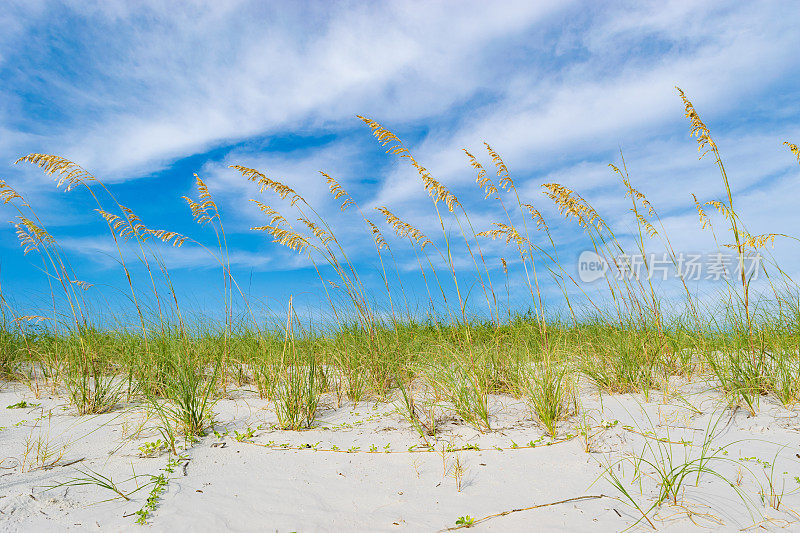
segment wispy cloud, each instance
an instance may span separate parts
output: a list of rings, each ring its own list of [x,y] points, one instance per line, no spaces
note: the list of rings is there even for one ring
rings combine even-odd
[[[373,117],[405,139],[418,160],[457,193],[479,232],[500,216],[498,206],[482,201],[462,148],[470,149],[492,168],[481,143],[487,140],[505,158],[525,199],[536,203],[551,221],[559,216],[540,194],[540,183],[557,180],[577,189],[614,223],[631,232],[625,197],[607,163],[621,163],[620,148],[635,185],[648,195],[674,233],[675,245],[692,250],[708,246],[708,235],[699,235],[689,192],[705,200],[720,196],[719,179],[710,160],[699,161],[674,85],[683,86],[712,128],[728,164],[732,183],[754,232],[800,223],[785,179],[797,171],[780,142],[799,138],[800,99],[793,90],[800,75],[800,33],[784,2],[726,4],[678,1],[653,3],[487,2],[269,3],[244,1],[120,2],[17,2],[0,14],[0,77],[0,158],[10,162],[26,151],[64,154],[120,188],[125,203],[147,212],[142,217],[182,232],[193,231],[178,196],[190,194],[192,171],[206,179],[218,201],[232,238],[232,261],[241,268],[282,271],[309,265],[303,258],[277,247],[266,254],[268,237],[247,234],[264,219],[247,199],[258,198],[292,214],[292,210],[227,167],[233,163],[257,168],[297,189],[340,232],[337,236],[358,261],[374,255],[356,212],[339,213],[318,170],[334,175],[377,222],[373,207],[388,204],[398,215],[435,236],[439,223],[412,167],[382,152],[355,114]],[[47,195],[39,171],[20,167],[7,169],[46,211],[48,220],[66,227],[65,247],[103,263],[111,253],[108,242],[65,225],[89,217],[77,209],[75,199]],[[212,267],[213,259],[200,250],[163,250],[170,268]],[[560,245],[580,246],[582,235],[568,224],[553,230]],[[497,243],[485,243],[486,255],[493,261],[505,252]]]
[[[120,255],[129,266],[139,264],[142,253],[137,244],[130,242],[121,242],[119,249],[107,235],[99,236],[62,238],[59,242],[62,248],[74,254],[92,259],[110,269],[118,269],[120,264]],[[220,257],[218,250],[204,249],[189,242],[179,248],[155,243],[147,245],[148,260],[152,268],[158,270],[159,262],[168,269],[178,269],[183,268],[204,269],[221,268]],[[283,259],[278,262],[273,254],[237,250],[230,253],[229,259],[231,266],[261,271],[268,270],[290,270],[306,265],[302,262]]]
[[[197,2],[167,9],[156,3],[75,4],[55,11],[65,19],[60,25],[50,10],[27,9],[28,29],[6,43],[7,51],[16,50],[6,61],[39,63],[49,61],[47,73],[16,71],[15,81],[26,90],[50,99],[46,111],[58,118],[46,144],[96,170],[120,179],[159,168],[174,158],[202,151],[218,143],[288,129],[296,131],[338,122],[359,112],[379,112],[407,120],[432,115],[471,97],[476,88],[488,82],[470,59],[497,40],[527,29],[561,4],[508,3],[501,10],[482,3],[452,5],[433,3],[364,4],[326,4],[322,10],[301,4],[282,4]],[[34,29],[46,20],[53,38],[65,37],[72,64],[62,64],[61,50],[48,49],[45,58],[33,57],[42,53],[41,32]],[[83,32],[74,42],[76,26]]]

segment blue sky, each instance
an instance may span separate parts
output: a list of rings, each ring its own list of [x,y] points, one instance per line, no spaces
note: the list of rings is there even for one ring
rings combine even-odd
[[[781,143],[800,140],[800,4],[793,2],[332,2],[158,1],[52,2],[28,0],[6,4],[0,15],[0,175],[24,195],[68,253],[80,277],[95,284],[96,299],[125,308],[124,283],[106,227],[82,191],[62,192],[36,168],[12,163],[27,152],[64,155],[93,173],[152,227],[172,229],[212,245],[213,233],[194,224],[181,196],[195,196],[193,172],[205,179],[218,201],[231,242],[231,258],[237,278],[255,300],[280,306],[291,294],[321,306],[319,283],[309,262],[248,229],[266,223],[249,198],[257,198],[291,213],[287,205],[258,190],[227,166],[237,163],[258,169],[296,189],[329,220],[354,261],[378,289],[375,252],[356,214],[339,212],[317,171],[333,174],[367,211],[382,205],[435,236],[438,222],[414,170],[383,153],[356,114],[370,116],[399,135],[422,164],[458,194],[479,231],[498,218],[497,208],[483,201],[461,148],[468,148],[489,165],[482,143],[487,140],[505,159],[522,194],[549,218],[567,266],[587,244],[572,223],[558,223],[558,214],[539,191],[542,183],[556,181],[577,189],[625,236],[632,223],[620,184],[606,164],[619,161],[621,148],[634,183],[659,210],[676,250],[706,251],[714,244],[709,234],[700,231],[690,192],[702,201],[721,197],[721,184],[710,159],[699,160],[674,85],[684,89],[711,128],[726,160],[740,211],[752,233],[793,232],[798,222],[797,163]],[[159,250],[182,297],[199,311],[218,308],[221,283],[215,260],[195,245]],[[0,277],[5,295],[25,308],[47,302],[47,283],[31,253],[24,257],[10,225],[0,236]],[[422,288],[413,274],[414,257],[400,241],[390,240],[410,287]],[[486,254],[497,275],[500,257],[508,254],[499,243],[486,243]],[[798,256],[788,243],[778,243],[775,254],[790,261]],[[457,253],[456,262],[468,272],[467,257]]]

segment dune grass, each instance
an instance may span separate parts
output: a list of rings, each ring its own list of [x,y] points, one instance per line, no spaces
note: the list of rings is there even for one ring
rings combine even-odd
[[[251,228],[308,259],[320,277],[320,298],[327,306],[326,327],[312,328],[300,321],[290,298],[284,322],[270,325],[260,320],[232,272],[223,218],[210,189],[196,176],[198,199],[184,197],[196,222],[213,234],[214,248],[176,232],[148,227],[132,209],[117,202],[111,189],[77,164],[55,155],[29,154],[17,161],[38,166],[62,188],[83,190],[108,228],[125,279],[134,323],[113,327],[99,325],[86,294],[97,289],[78,277],[61,245],[26,200],[0,179],[0,200],[16,213],[12,221],[24,253],[37,255],[51,285],[52,314],[21,316],[0,292],[0,379],[24,381],[36,392],[62,389],[80,415],[103,413],[127,402],[142,402],[157,421],[165,447],[177,456],[176,440],[203,436],[213,425],[213,403],[233,387],[250,386],[272,403],[281,428],[294,431],[314,426],[321,395],[328,393],[340,404],[372,398],[393,403],[426,444],[436,436],[441,411],[481,431],[493,430],[492,395],[510,395],[524,400],[545,432],[556,438],[562,421],[581,412],[576,382],[586,378],[606,393],[649,393],[666,387],[672,376],[712,380],[731,404],[755,413],[764,394],[790,406],[800,400],[800,300],[795,282],[771,258],[768,246],[797,240],[783,233],[750,234],[735,208],[732,187],[712,134],[682,90],[678,92],[702,157],[707,154],[719,170],[721,200],[695,201],[700,230],[711,231],[719,251],[733,254],[737,264],[712,303],[690,290],[688,281],[678,276],[679,306],[647,275],[629,275],[619,256],[639,254],[648,273],[647,251],[662,249],[677,268],[679,260],[655,206],[632,183],[627,167],[610,165],[620,180],[620,194],[629,200],[633,234],[620,239],[601,213],[577,192],[557,183],[544,183],[540,202],[550,202],[563,217],[564,228],[582,231],[595,254],[609,265],[603,301],[589,295],[563,258],[569,254],[555,242],[559,221],[546,221],[539,208],[522,197],[503,159],[489,144],[484,147],[494,169],[486,169],[473,154],[464,150],[481,196],[503,216],[487,228],[477,228],[457,196],[421,165],[398,137],[373,120],[359,116],[388,154],[414,169],[428,195],[439,235],[428,235],[384,205],[369,213],[329,174],[320,175],[335,202],[361,224],[372,242],[381,283],[378,293],[369,285],[332,227],[300,193],[260,171],[237,165],[231,166],[264,195],[275,195],[291,212],[283,212],[258,198],[253,200],[265,217],[264,225]],[[164,245],[202,247],[218,262],[224,301],[218,323],[198,323],[189,318],[160,253]],[[665,478],[658,502],[674,500],[684,479],[705,471],[713,453],[659,469],[665,450],[651,446],[642,452]],[[414,258],[425,293],[408,295],[400,273],[401,258]],[[768,257],[760,266],[761,290],[754,291],[754,277],[743,265],[756,252]],[[527,301],[525,313],[510,306],[510,286]],[[499,264],[489,264],[497,249],[495,240],[506,245]],[[707,211],[717,211],[725,229],[715,228]],[[559,301],[544,298],[544,286],[555,287]],[[413,311],[409,301],[426,302]],[[796,145],[785,143],[799,159]],[[467,272],[457,258],[467,260]]]
[[[179,233],[147,227],[131,208],[118,203],[109,187],[80,166],[56,155],[30,154],[17,161],[38,166],[64,190],[84,189],[107,226],[127,281],[137,327],[97,327],[85,294],[95,288],[77,277],[63,248],[24,198],[5,182],[0,182],[0,200],[17,212],[13,222],[24,253],[39,254],[52,289],[53,315],[20,316],[4,297],[0,340],[0,376],[28,381],[35,388],[60,383],[80,414],[100,413],[138,397],[185,434],[200,434],[209,425],[212,400],[233,384],[253,383],[263,397],[272,400],[284,427],[296,429],[312,425],[320,393],[335,392],[339,402],[404,395],[410,420],[418,420],[413,395],[422,386],[465,421],[483,430],[491,429],[488,395],[508,394],[528,399],[534,416],[551,434],[570,408],[575,376],[586,376],[606,392],[648,392],[661,386],[672,375],[710,374],[733,402],[755,412],[761,394],[772,394],[788,405],[800,396],[798,325],[800,306],[794,281],[775,264],[761,264],[769,292],[755,296],[743,261],[777,240],[797,240],[781,233],[751,235],[735,210],[732,189],[716,143],[688,98],[678,90],[701,154],[710,156],[720,172],[722,199],[695,203],[702,228],[711,231],[721,250],[734,253],[738,264],[711,310],[682,278],[684,308],[667,314],[665,300],[650,276],[606,275],[607,297],[602,303],[591,299],[562,260],[550,224],[536,207],[522,198],[504,161],[487,143],[485,149],[495,168],[491,174],[472,153],[464,151],[486,202],[494,202],[505,218],[478,232],[459,199],[418,162],[398,137],[371,119],[361,117],[381,146],[417,171],[442,234],[433,238],[400,218],[387,207],[378,207],[374,216],[367,214],[334,177],[321,173],[333,199],[357,218],[373,241],[385,292],[379,298],[372,292],[333,229],[297,191],[257,170],[235,165],[231,167],[261,190],[289,203],[290,215],[254,198],[267,221],[254,229],[309,259],[320,275],[322,298],[328,302],[332,326],[318,332],[301,325],[290,305],[286,324],[270,327],[258,321],[230,268],[226,234],[217,204],[202,178],[196,177],[199,199],[184,197],[196,222],[214,232],[216,250]],[[619,177],[637,232],[628,251],[605,220],[579,193],[557,183],[543,184],[544,199],[584,232],[594,251],[615,270],[619,253],[642,254],[659,244],[678,262],[655,207],[633,186],[626,166],[610,166]],[[219,262],[224,292],[224,321],[217,324],[188,324],[157,244],[202,246]],[[424,315],[411,311],[401,279],[397,260],[411,248],[429,299]],[[502,287],[508,291],[511,262],[516,286],[530,297],[526,314],[503,306]],[[497,238],[507,245],[501,274],[486,262],[489,243]],[[559,289],[558,313],[547,310],[542,292],[544,282]],[[474,277],[468,288],[454,257],[468,257]],[[719,211],[727,231],[714,229],[708,210]],[[407,241],[406,249],[392,249],[383,231],[396,232],[395,248]],[[467,299],[480,300],[484,313],[476,314]],[[133,260],[146,279],[132,280]],[[796,145],[785,143],[796,156]],[[133,258],[122,249],[133,247]]]

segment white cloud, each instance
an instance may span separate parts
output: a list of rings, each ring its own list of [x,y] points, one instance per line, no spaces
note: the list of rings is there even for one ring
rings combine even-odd
[[[760,217],[756,210],[769,200],[748,188],[760,183],[784,200],[793,194],[768,180],[787,171],[791,161],[770,129],[800,137],[791,116],[769,104],[774,85],[798,76],[800,35],[778,1],[726,6],[680,2],[618,5],[592,9],[564,3],[420,3],[269,4],[242,2],[129,3],[123,2],[71,3],[75,25],[91,29],[79,47],[89,58],[77,57],[73,78],[57,68],[37,73],[52,90],[46,94],[63,116],[61,123],[18,133],[21,125],[0,113],[0,154],[27,149],[62,153],[114,182],[156,171],[180,158],[233,142],[291,134],[336,136],[322,147],[283,152],[238,148],[200,168],[231,222],[231,231],[241,232],[262,219],[245,201],[258,195],[255,187],[226,166],[236,163],[266,171],[301,192],[336,227],[344,227],[343,242],[364,255],[371,246],[354,213],[339,215],[317,170],[329,171],[370,210],[386,203],[400,216],[435,236],[439,223],[413,169],[384,157],[391,171],[370,173],[361,166],[381,152],[354,117],[359,112],[417,138],[410,145],[417,159],[456,191],[470,210],[476,230],[486,229],[499,213],[470,198],[480,198],[461,147],[468,147],[486,161],[479,142],[487,140],[504,156],[523,194],[554,217],[554,210],[539,193],[540,182],[557,181],[573,186],[616,224],[631,225],[626,202],[606,162],[618,161],[617,148],[623,149],[635,186],[644,191],[661,211],[677,245],[693,250],[708,243],[695,235],[690,191],[703,200],[719,196],[720,184],[710,159],[698,161],[673,84],[682,85],[717,135],[743,209],[760,229],[779,212],[783,223],[795,222],[795,211],[786,205]],[[0,66],[49,12],[39,4],[0,41]],[[266,260],[237,250],[238,265],[269,269],[298,264]],[[555,230],[560,243],[574,243],[581,237],[568,223]],[[748,111],[777,119],[760,125],[737,115]],[[169,259],[180,267],[203,263],[199,256]],[[485,245],[491,258],[504,252],[496,243]],[[77,38],[62,26],[59,37]],[[359,127],[364,140],[353,140]]]
[[[790,69],[796,73],[800,63],[793,51],[800,43],[800,34],[779,21],[772,9],[755,13],[751,10],[729,14],[689,10],[679,3],[665,9],[652,7],[645,13],[638,9],[625,17],[603,17],[583,36],[577,36],[592,52],[591,59],[570,64],[556,75],[537,80],[524,71],[512,85],[514,89],[497,102],[469,114],[458,128],[434,131],[415,151],[415,156],[447,183],[465,182],[472,178],[464,170],[462,147],[477,147],[482,140],[488,141],[518,173],[541,171],[569,163],[576,158],[613,154],[617,147],[651,142],[680,124],[686,129],[682,106],[672,86],[682,85],[711,126],[718,119],[752,106],[745,101],[759,97],[759,92]],[[646,57],[653,63],[642,64],[639,56],[617,48],[614,38],[622,32],[641,29],[640,38],[658,30],[670,38],[675,50]],[[395,202],[412,193],[405,173],[401,171],[388,178],[380,201]],[[617,64],[610,56],[623,56],[624,60]],[[685,41],[693,42],[692,46],[681,46]]]
[[[63,249],[87,257],[107,268],[115,270],[121,269],[119,253],[130,268],[142,268],[141,251],[134,242],[122,242],[119,250],[110,236],[105,236],[71,237],[59,239],[59,243]],[[204,269],[221,268],[219,251],[212,248],[206,250],[187,241],[182,247],[178,248],[157,243],[147,245],[147,259],[153,269],[158,271],[158,260],[162,261],[167,269],[193,268]],[[274,254],[235,250],[231,252],[229,258],[232,268],[242,268],[273,271],[288,270],[306,265],[301,261],[297,261],[283,256],[279,262]],[[211,252],[217,255],[212,257]]]
[[[326,4],[325,9],[309,10],[302,5],[242,3],[220,7],[224,3],[204,2],[167,10],[155,2],[131,8],[129,4],[73,4],[75,16],[86,16],[97,28],[85,37],[98,42],[85,44],[95,64],[77,76],[93,76],[92,80],[58,78],[57,73],[41,73],[60,89],[53,104],[79,109],[81,113],[65,112],[68,121],[57,129],[48,146],[115,180],[151,171],[178,157],[202,151],[213,145],[258,134],[315,127],[350,119],[358,112],[377,112],[406,120],[433,115],[469,97],[488,82],[469,60],[492,42],[530,27],[560,4],[507,3],[502,10],[483,3],[451,5],[443,3],[355,4]],[[20,46],[24,34],[7,46]],[[30,27],[38,22],[33,14]]]

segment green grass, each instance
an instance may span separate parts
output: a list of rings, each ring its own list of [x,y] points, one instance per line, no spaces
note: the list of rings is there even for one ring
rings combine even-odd
[[[630,200],[628,227],[636,228],[622,240],[607,221],[619,213],[600,214],[581,194],[557,183],[544,183],[542,198],[523,198],[499,153],[485,146],[493,168],[486,168],[468,151],[466,161],[476,173],[477,193],[500,214],[487,228],[476,228],[460,199],[418,162],[399,138],[373,120],[362,118],[382,147],[418,174],[441,234],[428,236],[385,207],[367,214],[331,175],[321,175],[335,200],[373,241],[380,289],[377,295],[351,259],[334,226],[298,192],[256,170],[234,166],[263,196],[288,202],[285,213],[259,200],[266,224],[253,229],[309,259],[320,276],[319,300],[326,308],[314,320],[325,328],[300,322],[289,300],[285,323],[265,324],[232,273],[223,218],[208,186],[197,176],[198,199],[185,198],[193,217],[215,246],[178,233],[150,228],[129,208],[118,203],[111,189],[73,162],[53,155],[31,154],[17,161],[34,165],[83,196],[107,225],[124,279],[132,324],[100,326],[86,291],[100,291],[79,278],[63,249],[28,202],[4,181],[0,181],[0,196],[11,212],[24,253],[38,257],[51,285],[52,315],[22,316],[0,292],[0,379],[19,379],[39,393],[45,388],[65,391],[79,414],[103,413],[131,400],[145,403],[160,422],[163,437],[173,451],[176,438],[200,436],[210,427],[213,403],[233,386],[251,386],[272,403],[282,428],[299,429],[313,427],[321,394],[332,393],[339,403],[369,399],[393,401],[402,396],[400,409],[422,438],[436,432],[435,409],[442,409],[483,431],[492,430],[491,395],[511,395],[524,399],[547,432],[555,435],[558,422],[577,410],[573,387],[585,377],[606,393],[651,393],[674,376],[711,378],[733,403],[755,412],[761,396],[772,395],[788,406],[800,400],[800,300],[795,282],[770,259],[766,244],[791,245],[797,238],[779,233],[751,235],[735,209],[732,188],[718,148],[694,108],[681,92],[692,130],[701,151],[709,153],[721,176],[720,201],[696,202],[701,229],[711,230],[720,250],[731,250],[739,262],[754,251],[767,254],[760,293],[746,275],[721,284],[717,302],[693,293],[683,279],[682,305],[663,295],[649,277],[607,277],[602,301],[583,292],[554,237],[558,220],[546,220],[536,205],[549,201],[564,218],[562,231],[582,230],[588,247],[607,259],[620,252],[641,253],[659,246],[674,259],[676,255],[656,209],[635,186],[624,163],[609,170],[620,178],[620,195]],[[182,305],[161,255],[164,246],[199,246],[217,261],[224,298],[218,323],[194,319]],[[399,264],[408,257],[415,261],[426,290],[421,294],[407,294]],[[491,241],[505,242],[502,265],[489,263]],[[509,306],[511,283],[524,298],[525,313]],[[542,295],[545,282],[556,290],[557,298]],[[464,258],[473,270],[462,271],[456,258]],[[719,212],[712,221],[705,210]]]

